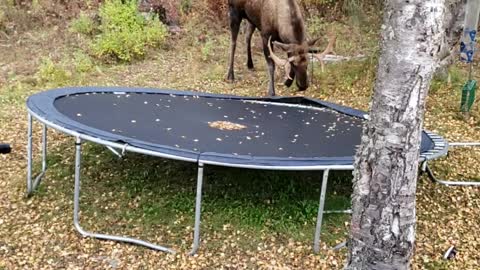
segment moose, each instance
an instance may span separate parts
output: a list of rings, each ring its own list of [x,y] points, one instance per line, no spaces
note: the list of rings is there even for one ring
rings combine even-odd
[[[234,81],[234,58],[237,38],[242,20],[246,19],[248,23],[246,34],[247,56],[247,66],[250,71],[254,69],[251,52],[251,41],[253,33],[256,29],[260,30],[263,43],[263,51],[268,66],[269,76],[269,80],[268,95],[275,96],[274,77],[275,65],[285,68],[285,86],[290,87],[295,79],[299,91],[305,91],[309,86],[307,75],[309,48],[316,43],[318,39],[306,40],[306,31],[303,17],[301,13],[299,5],[293,0],[228,0],[231,36],[230,59],[227,77],[227,81]],[[336,39],[330,39],[327,49],[323,52],[314,56],[321,61],[327,53],[333,52],[333,43]],[[287,53],[288,59],[283,59],[273,53],[272,44]]]

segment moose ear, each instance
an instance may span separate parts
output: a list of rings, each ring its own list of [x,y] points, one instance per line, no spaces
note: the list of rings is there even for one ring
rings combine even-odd
[[[275,41],[273,42],[274,46],[281,48],[283,51],[287,52],[291,51],[292,47],[290,44],[286,44]]]
[[[314,39],[307,41],[308,46],[310,47],[315,45],[318,40],[319,42],[320,38],[315,38],[317,39]]]

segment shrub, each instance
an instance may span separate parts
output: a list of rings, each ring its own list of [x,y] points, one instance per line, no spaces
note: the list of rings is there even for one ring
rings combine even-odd
[[[192,0],[181,0],[181,5],[180,5],[182,13],[184,13],[185,14],[190,12],[192,8]]]
[[[71,73],[63,68],[59,64],[55,64],[50,58],[43,58],[41,62],[40,66],[36,75],[39,81],[43,83],[51,83],[55,85],[65,85],[67,81],[71,78]]]
[[[73,54],[75,70],[79,73],[83,73],[88,72],[94,69],[95,66],[91,58],[86,54],[80,51],[78,51]]]
[[[106,0],[100,8],[100,12],[101,24],[99,28],[100,32],[93,44],[92,48],[95,54],[100,57],[112,57],[122,61],[128,62],[134,59],[143,57],[148,47],[157,47],[163,44],[168,34],[167,29],[159,20],[157,16],[145,18],[138,13],[137,2],[134,0],[125,0],[123,4],[121,0]]]
[[[207,61],[209,60],[213,52],[213,46],[214,44],[212,40],[211,39],[207,39],[207,40],[203,46],[201,47],[202,59],[203,61]]]
[[[95,24],[92,18],[91,18],[87,15],[83,13],[81,13],[78,18],[72,21],[70,25],[70,31],[77,33],[83,34],[87,35],[92,34],[95,29]]]

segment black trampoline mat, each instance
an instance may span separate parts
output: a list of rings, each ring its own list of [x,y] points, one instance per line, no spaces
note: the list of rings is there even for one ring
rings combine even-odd
[[[231,156],[241,156],[291,158],[320,158],[353,157],[357,146],[360,142],[363,119],[341,113],[326,107],[304,106],[275,102],[266,102],[247,99],[184,95],[180,94],[124,92],[119,93],[109,92],[96,92],[67,95],[55,99],[54,108],[75,122],[109,133],[142,141],[151,144],[200,153],[215,153]],[[218,120],[245,127],[238,130],[221,130],[210,125]]]

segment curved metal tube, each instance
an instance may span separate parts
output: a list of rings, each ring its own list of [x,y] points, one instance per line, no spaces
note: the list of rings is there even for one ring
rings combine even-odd
[[[105,240],[115,241],[129,243],[147,247],[156,250],[170,253],[174,254],[176,252],[173,250],[165,247],[141,240],[127,237],[95,233],[86,231],[80,226],[79,222],[79,218],[80,184],[81,158],[81,139],[77,137],[75,145],[75,176],[74,199],[74,225],[76,229],[82,236],[95,238]]]
[[[451,181],[439,179],[433,174],[433,172],[428,165],[429,164],[425,162],[425,166],[424,167],[426,172],[432,181],[443,185],[450,186],[471,186],[480,187],[480,180],[479,182],[469,181]]]
[[[426,172],[432,181],[443,185],[450,186],[469,186],[480,187],[480,181],[464,181],[462,180],[454,181],[439,179],[435,176],[432,170],[428,165],[428,164],[426,160],[422,166],[422,170]],[[454,143],[449,143],[449,147],[476,147],[480,146],[480,142],[452,142]]]
[[[322,212],[325,214],[351,214],[354,212],[350,209],[345,209],[347,210],[326,210]]]
[[[455,142],[453,143],[449,143],[450,146],[465,147],[471,147],[480,146],[480,142]]]
[[[47,168],[46,155],[47,157],[47,125],[43,123],[42,140],[42,171],[37,175],[33,181],[32,180],[33,161],[32,160],[33,154],[32,139],[33,119],[31,114],[28,114],[27,143],[27,196],[31,196],[37,188],[46,172]]]

